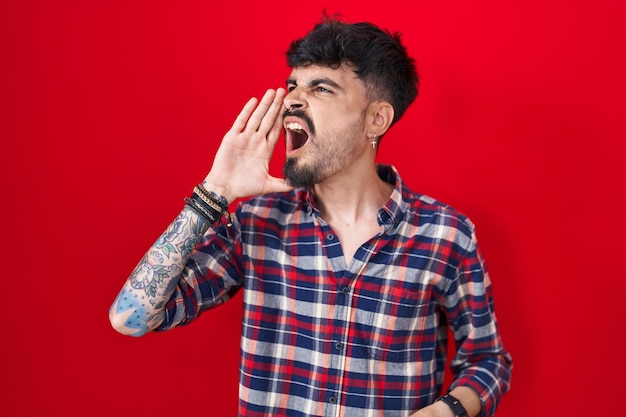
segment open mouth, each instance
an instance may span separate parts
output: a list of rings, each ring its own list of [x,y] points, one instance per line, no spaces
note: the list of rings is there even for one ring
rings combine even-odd
[[[287,145],[290,150],[296,150],[302,147],[307,141],[309,137],[308,133],[300,123],[294,122],[290,122],[285,125],[285,131],[287,139]]]

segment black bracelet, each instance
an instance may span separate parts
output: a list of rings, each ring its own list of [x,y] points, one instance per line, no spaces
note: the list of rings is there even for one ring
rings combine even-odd
[[[450,407],[454,413],[456,417],[467,417],[467,413],[461,402],[456,398],[449,394],[441,396],[435,401],[442,401]]]
[[[211,191],[209,192],[202,184],[198,184],[194,189],[194,193],[199,197],[206,203],[217,211],[219,211],[219,218],[221,222],[225,214],[228,219],[227,226],[232,226],[232,221],[230,213],[228,210],[228,203],[227,199],[223,196],[218,196],[215,192]]]
[[[231,226],[231,217],[228,208],[228,203],[225,197],[219,196],[213,192],[208,192],[201,184],[195,187],[191,196],[185,199],[185,201],[189,207],[212,225],[222,221],[225,213],[228,218],[227,226]]]
[[[212,209],[201,200],[201,199],[194,195],[184,199],[187,206],[188,206],[210,224],[213,225],[217,223],[220,219],[219,215],[220,213]]]

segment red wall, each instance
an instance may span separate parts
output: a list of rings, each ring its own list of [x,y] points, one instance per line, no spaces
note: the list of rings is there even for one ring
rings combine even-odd
[[[0,132],[2,224],[2,359],[0,367],[0,416],[108,416],[235,415],[241,297],[186,328],[138,339],[118,335],[110,328],[106,313],[116,293],[140,257],[182,207],[182,200],[207,172],[220,139],[247,98],[283,84],[288,73],[283,54],[290,40],[305,33],[319,18],[324,2],[268,2],[44,1],[0,1]],[[515,360],[512,391],[503,399],[498,416],[619,415],[625,374],[622,296],[624,289],[624,166],[626,75],[626,4],[621,0],[603,1],[527,0],[523,2],[471,1],[385,3],[364,0],[332,3],[329,12],[340,12],[351,21],[369,20],[402,33],[423,75],[419,100],[383,141],[379,160],[395,164],[411,187],[454,205],[474,220],[493,279],[497,310],[503,336]]]

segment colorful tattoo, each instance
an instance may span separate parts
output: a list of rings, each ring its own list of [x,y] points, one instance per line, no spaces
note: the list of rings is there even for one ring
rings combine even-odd
[[[155,247],[162,250],[163,254],[169,258],[170,253],[177,253],[177,252],[172,242],[176,240],[180,237],[185,233],[185,226],[189,223],[189,219],[184,212],[181,213],[156,242]]]
[[[129,279],[129,285],[123,288],[111,309],[113,313],[124,321],[124,325],[128,330],[128,334],[140,336],[157,327],[162,319],[162,309],[172,295],[178,283],[177,277],[181,272],[187,259],[194,249],[208,227],[208,223],[194,215],[190,216],[191,210],[183,210],[142,259],[132,273]]]
[[[149,330],[148,328],[149,322],[146,318],[146,310],[144,304],[139,300],[139,296],[130,292],[126,289],[123,289],[118,296],[115,302],[111,308],[115,310],[115,314],[125,319],[125,327],[132,330],[131,336],[140,336],[144,334]]]
[[[132,287],[136,289],[144,289],[146,294],[151,297],[156,297],[157,286],[170,276],[170,272],[174,266],[153,265],[143,260],[135,269],[132,274],[130,282]]]

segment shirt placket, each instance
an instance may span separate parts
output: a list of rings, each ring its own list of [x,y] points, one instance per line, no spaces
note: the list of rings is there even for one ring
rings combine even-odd
[[[363,273],[373,251],[363,251],[364,255],[361,260],[355,257],[356,262],[351,262],[352,270],[346,268],[340,243],[329,225],[320,219],[322,233],[325,252],[333,269],[334,274],[337,279],[335,287],[336,295],[335,313],[333,319],[333,330],[328,341],[330,345],[330,359],[329,380],[324,399],[326,406],[324,410],[324,417],[340,417],[342,414],[340,405],[342,401],[341,394],[343,390],[343,381],[346,371],[346,347],[349,342],[350,320],[352,316],[354,289],[358,279]],[[380,242],[380,234],[376,238],[376,242]],[[372,246],[376,246],[375,242]]]

